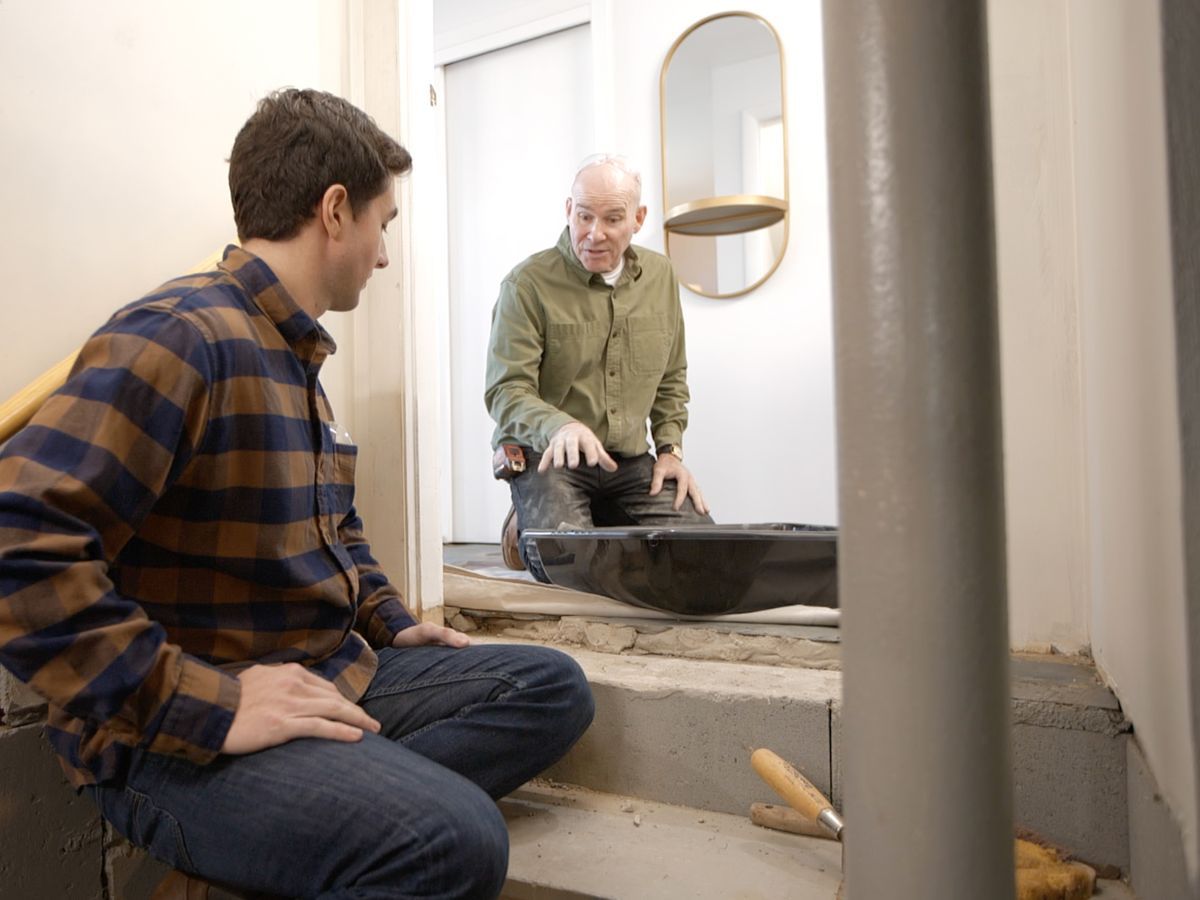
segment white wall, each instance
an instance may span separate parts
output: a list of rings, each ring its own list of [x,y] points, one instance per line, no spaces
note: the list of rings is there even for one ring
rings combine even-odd
[[[7,339],[0,376],[0,398],[5,398],[79,345],[112,311],[193,265],[235,238],[228,193],[226,160],[236,132],[264,93],[282,86],[340,87],[343,61],[343,3],[320,0],[182,0],[166,4],[152,0],[11,0],[0,4],[0,165],[3,174],[6,218],[0,249],[0,270],[5,271],[4,330]],[[339,354],[326,376],[336,407],[341,385],[337,373],[349,354]],[[341,342],[347,327],[331,318],[329,324]]]
[[[764,285],[740,299],[714,300],[682,291],[687,333],[691,419],[684,440],[689,468],[696,474],[719,522],[787,521],[836,525],[836,460],[834,434],[831,291],[829,269],[821,4],[763,0],[752,8],[776,28],[784,48],[790,161],[790,239],[782,264]],[[663,243],[658,78],[667,50],[685,29],[707,15],[728,10],[728,5],[708,0],[662,0],[651,5],[630,0],[613,0],[607,5],[611,42],[613,148],[642,164],[648,217],[637,242],[660,251]],[[596,71],[604,72],[603,60],[596,59]]]
[[[1079,272],[1083,349],[1083,383],[1087,429],[1087,483],[1091,545],[1092,632],[1095,658],[1112,683],[1170,807],[1180,819],[1192,878],[1198,872],[1196,796],[1183,572],[1182,496],[1159,17],[1157,4],[1074,2],[1070,6],[1072,90],[1075,98],[1075,145]]]
[[[1181,474],[1158,5],[1107,1],[1048,6],[1040,0],[992,0],[989,18],[1000,311],[1011,629],[1015,647],[1055,642],[1067,649],[1091,645],[1098,665],[1116,692],[1171,809],[1179,819],[1194,875],[1197,819],[1184,591]]]
[[[989,45],[1003,417],[1010,635],[1013,648],[1077,651],[1090,643],[1089,563],[1085,497],[1086,482],[1073,163],[1068,7],[1036,0],[994,0],[989,5]]]

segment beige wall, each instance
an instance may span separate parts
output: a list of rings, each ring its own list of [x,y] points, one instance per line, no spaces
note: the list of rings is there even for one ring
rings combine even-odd
[[[1113,684],[1169,804],[1181,821],[1192,874],[1196,875],[1197,817],[1183,574],[1182,495],[1160,40],[1158,4],[1074,2],[1070,8],[1071,89],[1075,99],[1075,157],[1084,404],[1087,434],[1088,518],[1091,546],[1092,635],[1096,660]]]
[[[0,399],[8,396],[75,348],[117,308],[195,264],[236,238],[228,196],[226,159],[237,131],[261,96],[282,86],[316,87],[347,96],[392,130],[414,131],[412,116],[399,123],[401,86],[409,73],[396,74],[399,59],[423,61],[412,109],[427,109],[428,39],[398,52],[402,17],[424,24],[408,30],[428,35],[429,1],[368,0],[174,0],[170,4],[149,0],[22,0],[0,4],[0,159],[9,214],[0,259],[7,282],[3,324],[9,342],[0,373]],[[413,359],[399,324],[404,287],[411,286],[412,268],[399,241],[405,223],[393,230],[390,272],[374,279],[359,312],[323,318],[340,349],[327,363],[321,378],[340,419],[363,448],[358,504],[371,526],[375,554],[411,596],[410,573],[423,572],[432,583],[423,593],[429,604],[440,600],[440,549],[426,540],[424,556],[405,546],[406,519],[433,503],[403,466],[402,427],[407,411],[400,398],[401,369]]]
[[[1013,648],[1077,651],[1089,645],[1089,594],[1078,292],[1076,262],[1067,8],[1037,0],[1001,0],[989,4],[989,38],[1005,468],[1010,637]]]
[[[1193,851],[1197,829],[1183,577],[1182,498],[1158,5],[1114,1],[1049,4],[1036,0],[993,0],[989,7],[1008,538],[1011,635],[1015,647],[1053,643],[1067,649],[1088,646],[1117,694],[1185,836],[1185,846]]]
[[[0,159],[10,214],[0,252],[7,292],[2,315],[9,343],[0,374],[0,398],[5,398],[80,344],[112,311],[195,264],[236,238],[228,196],[226,160],[236,133],[260,97],[281,86],[314,87],[342,94],[375,114],[384,127],[397,131],[400,89],[397,60],[424,59],[419,95],[427,98],[428,41],[399,53],[399,10],[428,12],[428,1],[392,4],[389,0],[176,0],[168,4],[150,0],[23,0],[0,4]],[[375,555],[412,597],[411,573],[425,573],[432,585],[421,593],[428,604],[440,603],[440,548],[427,546],[422,557],[403,538],[423,494],[405,470],[400,370],[412,359],[400,328],[400,305],[412,272],[399,241],[405,223],[392,230],[390,254],[396,265],[374,280],[358,313],[323,317],[340,350],[326,363],[321,378],[339,418],[362,447],[358,504],[369,524]]]
[[[5,277],[3,324],[7,342],[0,371],[0,398],[4,398],[76,347],[118,307],[196,263],[234,238],[224,163],[237,130],[264,92],[286,85],[338,88],[342,79],[342,3],[319,0],[182,0],[166,4],[151,0],[22,0],[0,4],[0,169],[4,174],[5,221],[0,261]]]

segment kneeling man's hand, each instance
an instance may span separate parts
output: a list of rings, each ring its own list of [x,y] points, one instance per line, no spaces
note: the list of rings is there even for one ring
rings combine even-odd
[[[562,426],[554,432],[538,466],[538,472],[545,472],[552,464],[556,469],[565,466],[573,470],[579,467],[581,453],[588,466],[599,466],[609,472],[615,472],[619,466],[605,450],[602,444],[591,429],[579,422],[572,421]]]
[[[665,480],[676,480],[676,497],[672,507],[677,511],[681,509],[686,499],[690,496],[694,507],[700,514],[707,514],[709,510],[695,478],[677,457],[671,454],[663,454],[657,458],[653,469],[651,487],[649,492],[650,496],[656,496],[663,490]]]

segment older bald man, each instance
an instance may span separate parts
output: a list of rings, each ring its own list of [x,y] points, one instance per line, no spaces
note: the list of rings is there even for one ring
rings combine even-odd
[[[578,169],[565,205],[567,222],[556,246],[528,257],[505,276],[493,311],[484,400],[495,423],[492,446],[517,445],[524,453],[526,468],[509,479],[514,505],[502,528],[506,562],[514,568],[527,567],[541,582],[549,579],[517,535],[527,529],[572,529],[611,525],[687,525],[713,522],[698,483],[682,461],[688,397],[683,317],[675,275],[667,257],[631,243],[645,220],[640,174],[621,156],[599,155],[587,158]]]

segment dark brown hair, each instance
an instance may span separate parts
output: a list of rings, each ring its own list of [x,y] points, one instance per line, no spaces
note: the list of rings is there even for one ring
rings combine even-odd
[[[316,90],[285,89],[264,97],[235,139],[229,162],[229,186],[239,239],[285,240],[295,235],[304,222],[312,217],[326,190],[335,183],[345,186],[354,215],[388,187],[390,178],[411,169],[411,156],[399,143],[381,130],[368,115],[340,97]]]

